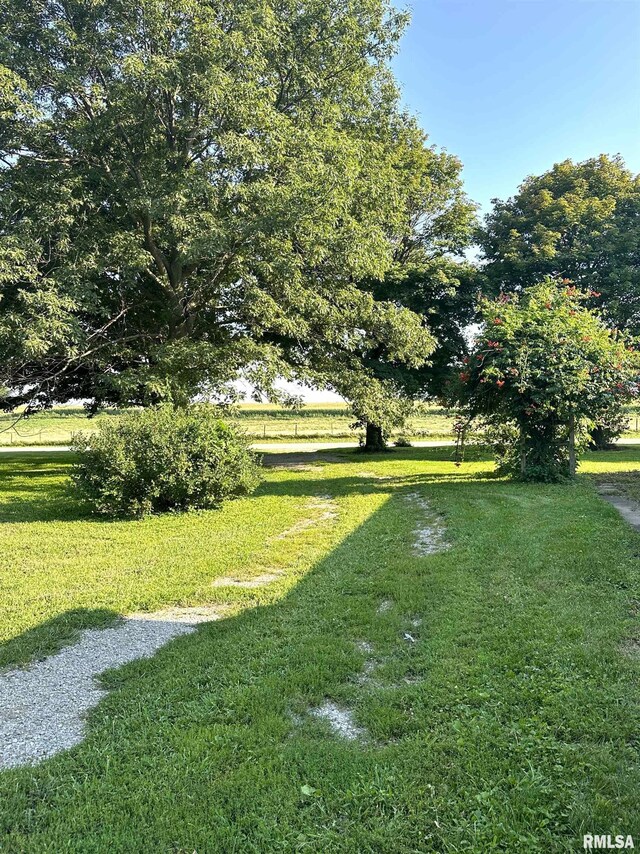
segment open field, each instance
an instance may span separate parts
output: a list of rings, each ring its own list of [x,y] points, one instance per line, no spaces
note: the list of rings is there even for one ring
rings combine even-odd
[[[253,437],[262,441],[306,439],[338,440],[343,439],[356,440],[360,432],[351,428],[355,420],[345,404],[334,404],[306,405],[299,410],[293,411],[266,404],[243,404],[236,409],[230,419]],[[93,418],[88,418],[82,407],[65,407],[56,408],[49,412],[34,415],[15,424],[16,416],[5,415],[0,417],[0,445],[45,445],[68,444],[77,432],[93,432],[102,419],[113,417],[113,412],[104,412]],[[443,409],[434,407],[410,420],[409,433],[426,439],[451,438],[452,420]]]
[[[580,851],[583,832],[640,833],[639,690],[640,663],[628,640],[638,634],[638,537],[595,492],[590,477],[640,471],[640,446],[587,456],[575,486],[531,486],[496,479],[490,461],[477,454],[456,469],[448,449],[397,450],[375,458],[343,450],[319,457],[300,469],[270,468],[257,494],[212,512],[157,517],[138,522],[94,520],[76,503],[67,483],[69,454],[9,454],[0,459],[2,560],[0,608],[0,660],[4,666],[27,662],[70,643],[79,628],[110,623],[121,613],[171,605],[218,604],[227,616],[169,644],[151,659],[136,662],[105,676],[111,693],[91,714],[85,743],[37,767],[0,773],[0,849],[4,852],[397,852]],[[348,712],[359,735],[348,741],[311,713],[329,702]],[[417,546],[437,517],[449,548],[439,553],[423,554]],[[254,589],[214,585],[226,576],[250,579],[268,572],[277,579]],[[331,502],[331,516],[319,514],[317,501]]]
[[[300,410],[292,411],[268,404],[241,404],[230,419],[257,440],[268,441],[316,439],[325,441],[338,440],[356,441],[362,431],[352,429],[353,417],[345,404],[337,403],[305,404]],[[76,433],[94,431],[101,420],[112,417],[118,412],[106,411],[89,419],[82,407],[63,406],[16,422],[16,415],[0,415],[0,446],[49,445],[67,445]],[[447,411],[435,405],[421,408],[411,419],[402,434],[417,440],[453,439],[453,418]],[[626,438],[640,438],[640,413],[636,407],[629,407],[629,430],[624,434]]]

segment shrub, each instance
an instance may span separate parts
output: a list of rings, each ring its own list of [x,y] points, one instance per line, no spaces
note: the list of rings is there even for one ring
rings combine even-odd
[[[204,405],[179,410],[168,406],[129,413],[103,422],[94,435],[80,435],[73,444],[79,458],[74,466],[73,478],[82,495],[92,503],[96,511],[109,515],[142,516],[154,512],[215,508],[225,500],[252,492],[260,481],[259,464],[243,436],[219,419],[213,407]]]
[[[394,442],[394,446],[400,448],[409,448],[413,446],[410,440],[406,435],[403,434],[398,436]]]
[[[638,355],[617,331],[607,328],[600,316],[584,306],[591,294],[581,292],[569,282],[548,279],[517,294],[482,300],[479,307],[483,323],[473,349],[460,368],[457,395],[466,424],[478,416],[494,429],[493,442],[500,469],[522,480],[557,482],[574,476],[578,454],[587,446],[589,434],[596,424],[609,424],[614,432],[622,405],[638,393]]]

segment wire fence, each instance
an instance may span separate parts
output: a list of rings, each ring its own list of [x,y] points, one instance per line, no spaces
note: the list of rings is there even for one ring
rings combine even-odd
[[[329,440],[351,439],[355,441],[362,431],[354,429],[347,423],[336,420],[323,423],[310,423],[305,420],[290,422],[274,419],[273,421],[249,425],[240,421],[238,425],[246,435],[257,441],[300,440],[320,439]],[[81,430],[60,428],[48,426],[32,430],[16,429],[11,428],[0,432],[0,446],[60,445],[65,446],[71,444],[79,433],[93,432],[98,427],[91,425]],[[445,438],[454,438],[453,430],[447,424],[439,423],[434,425],[427,422],[410,424],[406,429],[396,431],[390,435],[392,439],[402,435],[412,439]],[[626,434],[640,434],[640,414],[634,414],[628,418]]]

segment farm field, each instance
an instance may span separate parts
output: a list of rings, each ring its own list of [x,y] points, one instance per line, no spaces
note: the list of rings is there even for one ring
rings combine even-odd
[[[290,441],[310,439],[325,441],[356,441],[362,431],[351,429],[354,419],[345,404],[337,403],[305,404],[301,410],[294,412],[268,404],[241,404],[229,420],[238,425],[257,441]],[[116,411],[107,411],[88,419],[83,407],[59,406],[48,412],[35,415],[16,423],[16,415],[0,415],[0,446],[52,445],[69,443],[77,432],[94,432],[101,420],[113,417]],[[401,434],[416,440],[453,439],[453,417],[445,410],[434,405],[422,407],[409,421],[406,430],[394,433],[392,439]],[[629,429],[624,433],[625,438],[640,438],[640,413],[636,407],[628,407]]]
[[[360,432],[351,428],[354,418],[345,404],[308,404],[295,412],[267,404],[241,404],[229,419],[257,440],[270,441],[303,439],[340,440],[356,440]],[[49,412],[36,414],[15,424],[16,415],[0,415],[0,445],[44,445],[67,444],[77,432],[93,432],[101,420],[112,417],[116,413],[107,411],[89,419],[82,407],[60,406]],[[442,408],[432,407],[410,419],[407,432],[424,439],[452,438],[452,419]]]
[[[638,632],[638,536],[595,491],[593,478],[640,477],[640,446],[586,456],[575,485],[523,485],[498,479],[488,458],[475,451],[458,469],[448,449],[399,449],[380,457],[340,450],[270,467],[257,493],[213,511],[126,521],[94,520],[76,501],[68,486],[69,454],[6,454],[0,461],[1,578],[0,663],[4,667],[27,663],[72,643],[80,628],[109,625],[121,614],[170,606],[217,605],[225,617],[167,645],[151,659],[137,661],[104,676],[110,693],[90,715],[84,743],[38,766],[0,772],[0,848],[3,852],[274,851],[354,852],[577,851],[590,830],[640,835],[638,745],[640,660],[629,651]],[[356,735],[342,737],[316,712],[330,704],[342,710]],[[218,584],[227,576],[251,580],[267,573],[272,581],[252,588]],[[423,548],[430,536],[440,548]]]

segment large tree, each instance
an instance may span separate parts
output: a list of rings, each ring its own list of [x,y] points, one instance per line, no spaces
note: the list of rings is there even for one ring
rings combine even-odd
[[[361,285],[378,300],[389,300],[421,316],[433,339],[432,347],[423,354],[429,358],[422,365],[410,364],[405,360],[391,359],[383,347],[374,347],[362,352],[363,365],[391,392],[387,395],[388,405],[383,421],[367,413],[367,401],[362,405],[355,401],[355,412],[366,426],[365,448],[371,451],[385,446],[385,435],[391,427],[400,425],[409,413],[414,401],[442,393],[452,363],[466,349],[465,330],[475,316],[476,268],[463,257],[474,231],[476,206],[465,194],[461,175],[462,165],[455,156],[422,145],[404,153],[405,161],[412,160],[412,167],[406,170],[411,177],[405,198],[406,210],[401,229],[394,236],[393,265],[384,277],[365,280]]]
[[[3,408],[83,397],[97,403],[179,401],[205,389],[221,392],[242,372],[267,390],[279,374],[310,379],[348,394],[363,385],[367,372],[357,354],[378,347],[391,360],[420,365],[433,344],[419,317],[390,301],[378,301],[354,284],[366,278],[381,278],[393,263],[394,239],[405,228],[412,162],[396,153],[424,145],[413,121],[399,110],[397,91],[387,65],[405,21],[383,0],[80,0],[0,0],[0,359]],[[386,390],[373,383],[373,399]]]
[[[602,156],[578,163],[567,160],[556,165],[543,175],[527,178],[514,196],[506,201],[494,200],[494,208],[487,218],[479,238],[485,262],[484,271],[488,283],[494,291],[517,291],[533,284],[548,275],[571,279],[578,287],[592,292],[591,307],[601,307],[610,324],[640,334],[640,176],[632,174],[626,167],[622,158]]]

